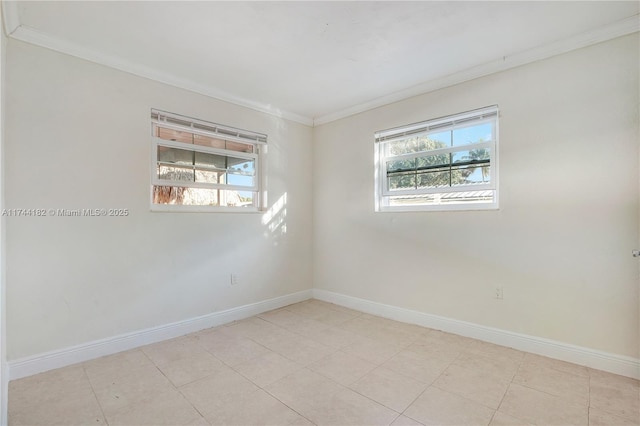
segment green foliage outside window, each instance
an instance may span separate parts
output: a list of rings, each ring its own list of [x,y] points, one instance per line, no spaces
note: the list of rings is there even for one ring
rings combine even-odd
[[[464,155],[457,155],[461,152],[429,154],[430,151],[449,147],[444,142],[431,139],[425,135],[390,143],[388,147],[389,156],[396,156],[424,152],[424,156],[420,156],[409,159],[387,161],[386,166],[390,190],[399,189],[409,189],[447,187],[487,182],[489,177],[489,169],[490,151],[486,148],[472,149],[468,151],[463,151]],[[477,177],[471,178],[472,174],[479,169],[481,180]]]

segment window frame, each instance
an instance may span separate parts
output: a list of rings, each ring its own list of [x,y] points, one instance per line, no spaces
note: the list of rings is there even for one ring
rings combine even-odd
[[[499,210],[499,153],[498,149],[499,129],[499,109],[497,105],[486,107],[412,124],[375,132],[375,171],[374,175],[375,183],[375,212],[416,211],[449,211],[472,210]],[[456,153],[486,148],[490,151],[489,164],[489,182],[478,184],[392,190],[388,188],[387,161],[391,159],[405,160],[422,157]],[[418,152],[414,152],[392,156],[388,154],[388,148],[390,143],[424,135],[433,134],[476,126],[487,123],[492,123],[492,140],[488,141],[471,143],[457,146],[451,146]],[[492,201],[470,201],[454,203],[426,203],[410,205],[390,205],[391,198],[401,196],[415,196],[437,194],[444,195],[479,191],[492,191]],[[452,173],[452,161],[442,167],[449,166],[449,173]]]
[[[265,209],[266,199],[265,180],[265,159],[267,148],[267,135],[235,128],[151,108],[151,136],[150,191],[149,203],[152,212],[224,212],[247,213],[262,213]],[[253,160],[253,166],[255,171],[253,185],[249,186],[204,182],[173,181],[159,178],[157,168],[159,163],[158,152],[159,147],[173,148],[182,150],[242,159]],[[221,206],[199,205],[161,204],[154,203],[154,186],[168,186],[190,188],[200,188],[236,191],[245,191],[254,193],[254,201],[251,206]],[[156,127],[161,127],[191,134],[204,136],[231,142],[236,142],[253,146],[252,153],[212,147],[164,139],[156,136]],[[196,164],[191,166],[196,170]],[[175,123],[189,123],[190,125]]]

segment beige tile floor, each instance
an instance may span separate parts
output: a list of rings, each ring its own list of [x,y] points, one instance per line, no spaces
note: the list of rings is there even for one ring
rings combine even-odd
[[[438,331],[373,316],[316,300],[309,300],[251,318],[168,341],[94,360],[11,382],[9,394],[9,422],[10,426],[27,425],[393,425],[640,425],[639,381]]]

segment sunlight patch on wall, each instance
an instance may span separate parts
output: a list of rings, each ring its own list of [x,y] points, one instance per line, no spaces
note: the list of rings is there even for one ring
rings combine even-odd
[[[264,214],[261,223],[267,227],[267,231],[265,232],[265,236],[278,236],[286,234],[287,229],[286,224],[286,218],[287,212],[286,208],[287,202],[287,193],[284,193]]]

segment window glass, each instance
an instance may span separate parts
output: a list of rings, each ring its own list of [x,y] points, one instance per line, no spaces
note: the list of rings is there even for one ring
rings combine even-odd
[[[474,209],[481,208],[494,209],[498,207],[497,169],[497,136],[498,108],[494,106],[424,122],[378,132],[375,145],[377,162],[376,197],[376,211],[411,210]]]
[[[231,207],[258,210],[260,206],[261,183],[258,166],[264,161],[259,145],[266,143],[266,135],[249,132],[168,113],[152,110],[152,142],[153,146],[152,193],[152,209],[162,209],[162,206],[185,206],[185,211],[191,211],[186,207],[220,208]]]

